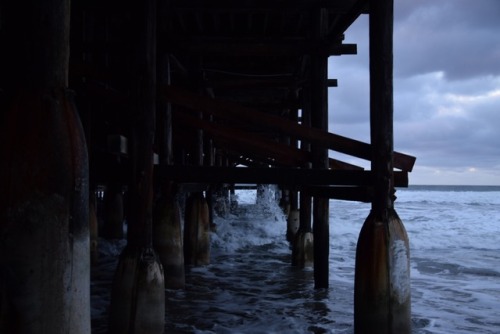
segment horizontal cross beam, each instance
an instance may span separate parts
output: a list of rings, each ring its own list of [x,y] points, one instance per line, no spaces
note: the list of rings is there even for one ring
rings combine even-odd
[[[349,170],[310,169],[288,168],[263,168],[241,167],[218,167],[173,165],[163,167],[165,174],[172,181],[179,183],[219,183],[260,184],[276,184],[292,186],[324,185],[353,186],[373,186],[373,176],[371,171]],[[400,187],[406,187],[408,184],[408,172],[394,171],[395,186]]]

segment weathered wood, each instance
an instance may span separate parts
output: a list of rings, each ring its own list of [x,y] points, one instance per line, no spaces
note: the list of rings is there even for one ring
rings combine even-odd
[[[323,48],[328,55],[357,54],[357,44],[349,44],[333,43],[327,44],[324,42],[302,41],[293,40],[289,41],[278,40],[274,41],[261,40],[255,41],[244,41],[231,39],[218,41],[208,40],[200,40],[195,43],[188,40],[180,40],[170,39],[168,44],[164,44],[165,50],[162,51],[178,54],[201,55],[215,57],[274,57],[278,56],[283,57],[297,57],[309,53],[311,49],[318,49]]]
[[[208,205],[202,193],[194,193],[189,196],[186,202],[184,236],[184,249],[185,265],[195,265],[193,266],[208,265],[210,262],[210,229]]]
[[[172,130],[172,108],[170,103],[163,100],[159,100],[157,106],[157,133],[160,161],[160,165],[167,165],[173,162]],[[158,60],[158,81],[162,84],[170,84],[171,77],[170,76],[170,60],[168,54],[162,54]],[[163,175],[161,178],[164,179]]]
[[[301,162],[310,160],[309,153],[294,149],[288,146],[264,139],[257,135],[243,133],[233,128],[225,127],[220,126],[214,123],[208,122],[181,112],[175,112],[175,120],[194,127],[202,129],[219,141],[223,142],[231,148],[235,148],[238,152],[247,150],[258,155],[278,159],[284,163],[292,165],[300,164]]]
[[[88,168],[88,161],[84,135],[72,100],[72,94],[61,88],[33,93],[20,91],[5,115],[5,122],[0,127],[0,186],[3,190],[0,195],[0,233],[5,236],[0,246],[0,258],[4,272],[9,273],[7,283],[10,299],[7,304],[15,308],[15,317],[6,320],[15,327],[8,327],[7,333],[33,333],[47,331],[51,333],[90,333],[90,276]],[[3,308],[0,312],[0,323],[4,323]]]
[[[332,158],[328,158],[328,168],[336,170],[364,170],[364,168],[362,167],[351,164]]]
[[[303,189],[304,194],[311,196],[319,196],[328,198],[332,199],[352,201],[356,201],[368,203],[372,201],[373,195],[373,187],[367,187],[349,186],[351,187],[339,186],[326,187],[324,186],[308,186]]]
[[[372,210],[363,225],[358,241],[356,252],[355,280],[354,329],[356,334],[375,334],[396,333],[407,334],[411,333],[411,301],[409,243],[406,231],[394,208],[393,145],[393,27],[394,5],[393,0],[370,1],[369,37],[370,41],[370,118],[371,140],[373,147],[371,166],[374,178],[374,195],[372,199]]]
[[[336,79],[328,79],[327,82],[328,87],[337,87],[338,85],[338,80]]]
[[[291,166],[272,159],[265,159],[251,153],[243,148],[242,151],[237,152],[229,151],[227,152],[230,157],[231,155],[231,160],[235,165],[240,164],[244,166],[253,167],[261,167],[278,166],[284,167]],[[333,170],[364,170],[364,168],[362,167],[350,164],[329,157],[329,168]],[[245,153],[245,158],[241,157],[242,153]],[[310,163],[307,161],[306,165]],[[227,146],[224,148],[229,149]]]
[[[352,1],[339,1],[317,0],[313,1],[307,0],[298,0],[291,2],[284,7],[282,2],[278,2],[265,0],[260,0],[240,1],[236,2],[231,0],[216,0],[211,2],[211,6],[210,10],[216,12],[224,12],[231,11],[235,12],[242,11],[291,11],[311,9],[312,5],[342,13],[348,11],[352,5]],[[173,0],[172,3],[174,3],[176,7],[182,10],[195,10],[207,5],[204,0]]]
[[[188,108],[210,114],[220,118],[224,118],[239,122],[244,121],[256,125],[260,127],[283,132],[285,134],[297,137],[301,139],[327,146],[329,149],[367,160],[372,160],[372,149],[369,144],[342,136],[294,123],[281,117],[276,116],[264,113],[254,109],[245,107],[235,103],[216,99],[212,99],[198,95],[174,86],[164,86],[159,89],[159,95],[171,102]],[[400,153],[394,152],[394,167],[400,169],[407,171],[411,171],[415,162],[415,157],[410,156]]]
[[[168,184],[164,184],[162,188],[162,193],[155,204],[153,215],[153,237],[154,247],[162,263],[165,275],[165,287],[168,289],[181,289],[185,287],[185,280],[184,257],[182,228],[180,207],[172,186]]]
[[[165,171],[168,175],[170,180],[181,183],[234,183],[251,184],[255,183],[270,184],[297,185],[337,185],[360,186],[373,186],[372,171],[357,171],[341,170],[335,171],[323,169],[272,168],[234,167],[209,167],[172,165],[165,167]],[[398,171],[394,173],[403,179],[407,179],[407,173]]]
[[[375,334],[398,333],[407,334],[411,333],[411,293],[409,255],[409,242],[407,234],[402,222],[393,209],[389,209],[386,218],[382,219],[372,210],[364,223],[359,236],[356,252],[354,307],[354,329],[356,334]]]
[[[0,333],[90,333],[90,317],[89,177],[88,158],[84,134],[73,99],[73,95],[68,89],[69,29],[70,0],[31,0],[27,1],[3,1],[0,5],[1,70],[0,133],[0,232],[2,239],[0,246],[1,280],[3,296],[0,309]]]
[[[312,220],[312,199],[310,195],[303,191],[300,191],[299,229],[292,244],[292,266],[297,266],[302,269],[306,266],[312,266],[314,261],[314,247],[311,241],[313,242],[312,230],[311,226]]]
[[[136,34],[133,42],[134,44],[132,60],[133,65],[131,73],[132,79],[132,88],[131,114],[129,119],[132,130],[129,152],[132,166],[129,185],[128,204],[128,222],[129,226],[128,243],[135,246],[143,246],[147,243],[152,244],[150,239],[153,193],[152,175],[153,171],[153,147],[155,131],[156,97],[156,35],[154,15],[148,6],[155,6],[148,0],[148,4],[142,4],[138,10],[139,15],[134,22]]]
[[[121,185],[117,182],[109,182],[104,194],[104,223],[102,236],[107,239],[123,239],[123,232],[124,210],[122,189]]]
[[[373,146],[371,164],[371,169],[374,173],[374,184],[376,196],[373,201],[372,208],[376,215],[382,217],[387,213],[387,209],[393,207],[393,200],[392,196],[393,186],[392,174],[393,170],[393,66],[393,44],[392,39],[393,29],[392,5],[392,0],[382,0],[380,5],[373,6],[370,15],[370,128],[371,142]]]
[[[329,235],[329,199],[324,197],[313,196],[313,224],[314,246],[314,280],[316,289],[324,288],[328,288],[329,284],[329,252],[330,248]],[[328,133],[328,88],[327,84],[328,74],[328,58],[325,49],[311,55],[311,126],[317,129],[323,133]],[[328,149],[324,142],[314,141],[311,146],[312,167],[316,169],[328,169]],[[327,12],[323,9],[319,9],[315,11],[313,16],[315,24],[314,31],[315,37],[321,38],[325,35],[328,24],[328,19]]]
[[[177,120],[188,126],[199,128],[214,137],[219,145],[243,153],[249,153],[264,159],[276,159],[278,164],[291,165],[303,164],[311,161],[311,155],[308,151],[301,150],[269,140],[257,135],[236,130],[236,129],[203,120],[174,109],[176,122]],[[358,170],[363,170],[363,168],[331,158],[328,161],[328,166],[333,169]],[[272,160],[268,162],[272,163]]]
[[[26,89],[39,89],[43,87],[55,88],[68,86],[69,38],[70,2],[66,1],[55,0],[39,1],[32,0],[28,2],[4,2],[3,6],[6,14],[2,17],[7,21],[2,23],[2,28],[5,32],[6,39],[2,47],[2,53],[6,53],[6,64],[2,64],[4,73],[7,78],[8,88],[19,87]]]
[[[312,193],[308,191],[303,191],[308,187],[303,187],[300,192],[299,200],[300,206],[300,223],[299,230],[302,231],[308,231],[306,232],[312,231],[312,219],[311,221],[312,215],[312,199],[311,197]]]
[[[127,245],[122,253],[114,276],[109,314],[109,333],[163,333],[165,317],[165,289],[163,268],[158,257],[153,248],[152,232],[153,200],[153,145],[155,134],[156,96],[156,0],[138,0],[131,3],[135,11],[134,19],[130,24],[134,33],[131,40],[133,53],[131,59],[131,114],[129,120],[132,131],[130,142],[131,172],[128,189],[128,216]]]
[[[252,88],[287,88],[293,85],[298,85],[299,83],[295,77],[290,75],[277,77],[275,76],[271,76],[267,78],[256,78],[245,76],[230,79],[224,78],[216,78],[214,79],[211,75],[211,80],[205,84],[206,87],[215,88],[247,89]]]
[[[336,21],[330,29],[332,36],[337,36],[345,31],[359,16],[367,11],[368,5],[369,0],[355,0],[353,4],[349,9],[341,18],[341,19]]]

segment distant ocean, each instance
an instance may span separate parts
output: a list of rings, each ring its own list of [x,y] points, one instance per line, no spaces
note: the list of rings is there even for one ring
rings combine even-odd
[[[370,204],[330,200],[330,288],[326,290],[315,290],[312,269],[300,270],[290,266],[291,251],[285,237],[287,222],[272,198],[266,205],[256,206],[254,190],[237,191],[240,203],[238,213],[224,218],[216,218],[217,232],[212,235],[212,264],[206,267],[192,268],[187,272],[187,286],[185,290],[166,290],[166,333],[353,333],[353,297],[355,250],[360,229],[370,210]],[[413,333],[459,334],[500,333],[500,187],[466,186],[411,186],[397,190],[395,207],[407,230],[410,239]],[[105,333],[110,284],[117,257],[125,241],[112,242],[101,240],[101,264],[93,271],[92,294],[93,333]]]

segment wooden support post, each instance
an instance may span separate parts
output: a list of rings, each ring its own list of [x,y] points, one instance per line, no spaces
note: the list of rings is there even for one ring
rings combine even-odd
[[[293,245],[297,233],[298,233],[300,221],[300,212],[297,206],[293,209],[291,209],[287,217],[287,225],[286,238],[288,242],[292,245]]]
[[[235,190],[235,184],[231,184],[229,191],[229,202],[230,212],[232,213],[236,213],[238,208],[238,201],[237,196]]]
[[[186,264],[197,266],[210,264],[210,239],[211,209],[202,191],[198,191],[190,194],[186,201],[186,206],[184,224],[184,256]],[[197,166],[204,166],[204,130],[200,127],[196,127],[194,133],[194,141],[193,164]],[[191,73],[192,83],[199,84],[202,79],[201,64],[199,64],[198,70]],[[203,114],[199,111],[195,111],[194,118],[199,121],[203,121]],[[195,91],[201,88],[198,86],[194,86]]]
[[[410,283],[409,262],[409,243],[405,229],[394,208],[393,149],[393,6],[393,0],[370,1],[370,115],[371,137],[373,148],[372,168],[375,193],[372,202],[372,209],[361,230],[357,247],[355,277],[355,297],[354,318],[356,334],[373,333],[398,333],[407,334],[411,332]]]
[[[270,182],[268,183],[263,183],[257,184],[256,189],[256,204],[262,207],[267,209],[272,206],[273,202],[275,201],[274,184]]]
[[[172,134],[172,107],[170,102],[162,100],[159,100],[157,110],[157,132],[156,130],[159,146],[159,162],[160,166],[172,165],[173,161]],[[162,54],[159,56],[158,67],[158,78],[161,85],[170,85],[171,79],[170,59],[168,54]],[[160,180],[162,183],[167,181],[167,175],[161,175]]]
[[[113,283],[109,319],[109,333],[164,333],[165,310],[164,275],[162,265],[153,249],[152,238],[153,174],[153,146],[155,130],[156,90],[156,0],[151,0],[132,1],[130,9],[134,11],[129,27],[133,37],[134,49],[132,56],[133,69],[131,86],[133,94],[132,107],[130,120],[132,128],[130,157],[132,166],[128,194],[128,219],[129,227],[126,247],[120,257]]]
[[[312,267],[314,263],[314,236],[311,227],[311,196],[302,191],[300,193],[300,200],[299,229],[293,242],[292,255],[292,265],[302,268],[307,267]]]
[[[296,197],[296,190],[285,188],[287,187],[279,184],[280,198],[279,205],[287,219],[287,227],[286,238],[291,244],[298,229],[298,207]],[[297,148],[297,140],[285,133],[280,133],[280,142],[284,145],[293,148]],[[281,116],[289,119],[293,122],[297,122],[297,108],[287,108],[281,111]],[[290,100],[291,93],[288,93]]]
[[[97,206],[97,200],[94,188],[89,191],[89,220],[90,242],[90,247],[91,265],[93,266],[97,265],[99,259],[98,250],[98,244],[99,234],[98,229]]]
[[[186,265],[191,265],[195,266],[206,265],[210,264],[210,231],[208,205],[201,191],[190,195],[186,202],[184,237],[184,255]]]
[[[0,261],[2,306],[0,310],[0,333],[90,333],[90,259],[89,236],[89,190],[88,157],[83,130],[73,100],[73,94],[68,91],[69,27],[70,0],[30,0],[23,2],[2,2],[2,49],[1,78],[6,99],[0,106],[0,214]]]
[[[155,250],[158,254],[164,269],[165,277],[165,287],[171,289],[183,289],[185,286],[185,277],[183,239],[181,220],[181,210],[172,184],[167,183],[162,186],[162,192],[160,198],[156,201],[153,219],[153,241]]]
[[[279,206],[283,212],[286,217],[288,217],[290,213],[291,208],[290,197],[290,190],[285,187],[281,186],[280,189],[281,189],[281,193],[280,197]]]
[[[292,265],[296,266],[300,268],[309,267],[314,265],[314,237],[311,226],[312,221],[311,217],[312,213],[312,196],[307,192],[301,190],[299,203],[300,209],[299,222],[300,220],[299,230],[293,244],[292,253]],[[302,112],[302,124],[306,126],[311,126],[311,90],[306,88],[302,92],[304,101],[303,105],[305,106]],[[302,140],[301,143],[301,150],[310,151],[311,147],[309,142]],[[311,168],[311,164],[307,163],[302,167],[306,169]]]
[[[122,187],[118,182],[110,181],[105,191],[104,196],[104,216],[103,237],[109,239],[123,239],[123,229],[124,211]]]
[[[171,289],[181,289],[185,287],[185,278],[184,257],[183,240],[181,220],[181,212],[178,197],[174,185],[163,168],[160,169],[160,196],[157,200],[154,207],[153,222],[153,244],[163,266],[165,278],[165,287]],[[157,108],[157,139],[159,150],[159,160],[161,168],[173,164],[172,139],[172,128],[171,107],[170,103],[163,101],[159,101]],[[159,57],[158,68],[158,76],[160,83],[168,85],[170,82],[170,60],[168,54],[163,54]],[[165,5],[163,2],[158,5]]]
[[[314,270],[315,288],[328,288],[329,284],[329,198],[315,196],[313,199],[313,223],[314,245]],[[326,53],[320,51],[316,54],[311,55],[311,125],[328,133],[328,87],[327,83],[328,69],[328,58]],[[311,148],[313,168],[327,169],[329,166],[327,144],[323,146],[316,143]],[[327,26],[327,16],[324,9],[319,9],[317,17],[317,37],[321,38]]]
[[[215,231],[216,223],[215,225],[214,218],[215,202],[216,200],[214,194],[214,186],[209,186],[205,193],[209,212],[209,225],[212,231]],[[207,166],[214,166],[215,164],[214,147],[214,143],[212,138],[205,138],[203,143],[204,149],[203,164]],[[206,121],[213,122],[213,116],[209,115],[201,115],[208,120]],[[229,205],[228,210],[229,212]]]

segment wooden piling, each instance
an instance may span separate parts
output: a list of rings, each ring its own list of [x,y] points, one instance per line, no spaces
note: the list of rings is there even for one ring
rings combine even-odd
[[[372,333],[396,333],[407,334],[411,332],[411,322],[409,244],[405,229],[394,208],[393,145],[393,0],[384,0],[370,2],[370,116],[371,138],[373,147],[372,168],[375,193],[372,202],[372,209],[364,224],[359,237],[356,256],[354,322],[356,334]]]
[[[97,201],[96,196],[94,190],[90,191],[89,204],[89,219],[90,241],[90,249],[91,265],[93,266],[97,265],[99,258],[99,235],[98,228],[97,205]]]
[[[73,100],[73,95],[68,89],[69,27],[70,2],[66,0],[31,0],[26,2],[2,2],[2,59],[2,82],[6,100],[0,104],[0,187],[0,232],[2,239],[0,245],[1,283],[8,292],[8,302],[2,305],[0,312],[1,333],[90,333],[90,273],[88,167],[88,159],[83,130]],[[10,305],[12,313],[6,316],[3,305]]]
[[[283,212],[286,217],[287,215],[287,218],[289,214],[291,209],[290,197],[290,193],[289,189],[283,188],[282,186],[280,199],[279,204],[279,206]]]
[[[300,213],[299,209],[295,208],[290,211],[287,218],[287,225],[286,238],[289,243],[293,244],[293,242],[297,233],[298,233],[300,221]]]
[[[212,201],[213,211],[220,217],[226,217],[230,211],[230,205],[229,192],[227,188],[224,184],[218,184],[213,187],[211,191],[212,195]]]
[[[115,182],[110,182],[106,188],[104,195],[104,216],[103,237],[107,239],[122,239],[124,236],[123,230],[124,212],[123,194],[122,192],[121,185]]]
[[[160,195],[155,204],[153,218],[153,244],[163,266],[165,278],[165,287],[171,289],[181,289],[185,287],[185,278],[184,257],[181,212],[175,185],[169,180],[168,175],[163,169],[160,169]],[[160,166],[167,166],[173,164],[172,139],[172,129],[171,106],[169,102],[159,101],[157,109],[157,139],[159,150]],[[159,81],[163,84],[170,84],[170,60],[168,54],[163,54],[159,60],[158,73]],[[165,3],[159,3],[160,11],[164,10]]]
[[[315,288],[328,288],[329,284],[329,198],[315,196],[313,199],[313,223],[314,245],[314,270]],[[328,129],[328,87],[327,83],[328,71],[328,55],[320,50],[315,54],[311,55],[311,125],[326,132]],[[327,146],[315,144],[311,148],[313,168],[324,169],[328,169],[329,166]],[[321,38],[327,26],[327,17],[325,9],[319,9],[316,17],[318,21],[316,31],[318,38]]]
[[[293,242],[292,255],[292,265],[300,268],[311,267],[314,265],[314,236],[311,227],[311,196],[302,191],[300,194],[300,213],[299,218],[300,222],[298,231]]]
[[[132,58],[132,105],[130,119],[132,130],[130,141],[131,172],[127,196],[128,222],[127,245],[121,255],[113,282],[109,320],[109,334],[135,333],[164,333],[165,308],[164,275],[162,266],[153,248],[152,239],[153,175],[153,146],[155,131],[156,89],[156,0],[133,1],[134,16],[131,26],[134,38],[130,43],[134,43]]]
[[[195,265],[193,266],[208,265],[210,262],[210,227],[208,205],[202,193],[197,192],[190,195],[186,202],[184,237],[184,256],[186,265]]]
[[[300,214],[299,217],[299,230],[293,244],[292,253],[292,265],[301,268],[314,266],[314,245],[310,243],[314,241],[314,237],[311,226],[312,226],[312,197],[307,191],[301,191],[299,199]],[[310,127],[311,125],[311,93],[310,88],[302,91],[301,97],[304,101],[305,108],[302,111],[302,125]],[[301,140],[301,150],[308,151],[312,150],[309,141]],[[302,166],[302,168],[307,169],[311,168],[311,163],[307,163]]]
[[[158,254],[164,269],[165,277],[165,287],[171,289],[181,289],[185,287],[185,278],[183,241],[180,206],[171,186],[167,184],[162,188],[162,194],[155,204],[155,208],[153,218],[153,242],[155,250]]]

